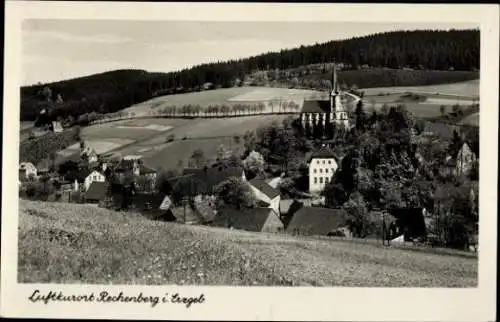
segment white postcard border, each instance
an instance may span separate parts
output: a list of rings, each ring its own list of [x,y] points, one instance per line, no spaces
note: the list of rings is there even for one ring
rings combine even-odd
[[[3,148],[1,294],[1,315],[12,317],[69,318],[171,319],[182,320],[276,320],[411,321],[466,321],[491,320],[495,319],[496,289],[497,189],[498,73],[499,41],[498,7],[493,5],[340,4],[309,4],[185,3],[47,2],[7,1],[5,15],[5,31]],[[18,199],[16,186],[18,157],[20,60],[21,21],[28,19],[104,19],[137,20],[230,21],[297,21],[430,22],[467,22],[480,24],[481,34],[480,104],[482,111],[480,117],[480,133],[482,153],[480,161],[480,220],[479,283],[477,288],[461,289],[379,288],[248,287],[166,286],[17,284],[17,223]],[[124,292],[131,296],[141,292],[150,295],[160,295],[178,291],[186,296],[197,296],[203,293],[206,300],[202,305],[194,305],[188,309],[179,305],[159,305],[153,308],[145,304],[59,303],[46,304],[28,302],[27,298],[36,288],[44,292],[51,290],[79,294],[93,291]]]

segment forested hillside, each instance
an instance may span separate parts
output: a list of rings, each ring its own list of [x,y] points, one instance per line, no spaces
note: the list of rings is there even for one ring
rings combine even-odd
[[[264,84],[274,86],[293,86],[323,88],[321,82],[328,72],[332,61],[340,63],[342,68],[339,77],[350,86],[367,87],[434,84],[473,79],[478,77],[479,59],[479,30],[429,31],[405,31],[384,33],[338,41],[333,41],[321,44],[259,55],[244,59],[200,65],[180,71],[165,73],[151,73],[140,70],[120,70],[48,84],[40,84],[21,88],[21,120],[36,120],[41,110],[48,109],[48,117],[45,121],[63,118],[70,123],[81,115],[92,112],[101,113],[115,112],[136,103],[144,101],[158,95],[248,84],[253,85]]]

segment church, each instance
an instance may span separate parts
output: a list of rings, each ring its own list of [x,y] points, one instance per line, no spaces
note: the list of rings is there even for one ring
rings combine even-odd
[[[341,93],[339,89],[338,83],[336,66],[334,65],[332,73],[332,88],[329,100],[304,100],[300,116],[300,120],[303,127],[310,134],[316,136],[329,136],[329,130],[331,130],[332,126],[341,126],[346,128],[350,127],[348,115],[341,99]]]

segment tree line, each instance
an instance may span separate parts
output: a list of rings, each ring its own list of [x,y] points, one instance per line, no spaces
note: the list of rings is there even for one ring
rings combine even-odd
[[[276,83],[287,83],[304,86],[318,86],[313,82],[300,84],[300,80],[310,74],[311,67],[299,73],[289,72],[277,78],[269,71],[283,71],[313,64],[319,64],[320,74],[329,73],[331,61],[342,62],[345,75],[340,75],[360,87],[387,86],[404,85],[419,85],[430,83],[422,69],[471,71],[479,69],[479,30],[453,30],[447,31],[425,30],[389,32],[330,42],[264,54],[243,59],[198,65],[187,69],[166,73],[152,73],[141,70],[119,70],[47,84],[38,84],[21,88],[21,120],[36,120],[42,110],[46,109],[51,120],[62,119],[74,119],[85,113],[112,113],[134,104],[142,102],[159,95],[189,92],[224,87],[240,86],[245,84],[245,80],[259,84],[261,78],[273,78]],[[385,67],[394,69],[409,68],[421,70],[419,76],[412,80],[408,70],[403,76],[395,76],[396,72],[380,69],[376,72],[361,73],[358,69],[368,67]],[[450,77],[456,81],[454,76],[434,76],[430,78],[450,82]],[[369,75],[370,82],[363,84],[364,74]],[[471,75],[462,73],[460,77],[470,79]],[[402,83],[396,79],[407,79]]]

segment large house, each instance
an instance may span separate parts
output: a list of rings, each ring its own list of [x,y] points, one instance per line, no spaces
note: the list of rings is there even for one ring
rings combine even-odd
[[[324,147],[319,150],[311,155],[309,163],[309,193],[316,193],[320,192],[325,188],[326,184],[330,182],[333,176],[338,168],[338,159],[332,151],[325,147]]]
[[[279,214],[280,202],[280,191],[272,187],[267,183],[265,179],[255,178],[249,181],[250,186],[255,195],[258,200],[263,202],[269,205],[268,207],[273,209],[277,213]]]
[[[347,128],[350,126],[347,112],[341,100],[341,93],[338,84],[336,67],[334,64],[332,74],[332,87],[329,100],[304,100],[300,116],[301,123],[304,128],[309,127],[312,131],[319,126],[323,129],[326,129],[327,125],[334,123]]]

